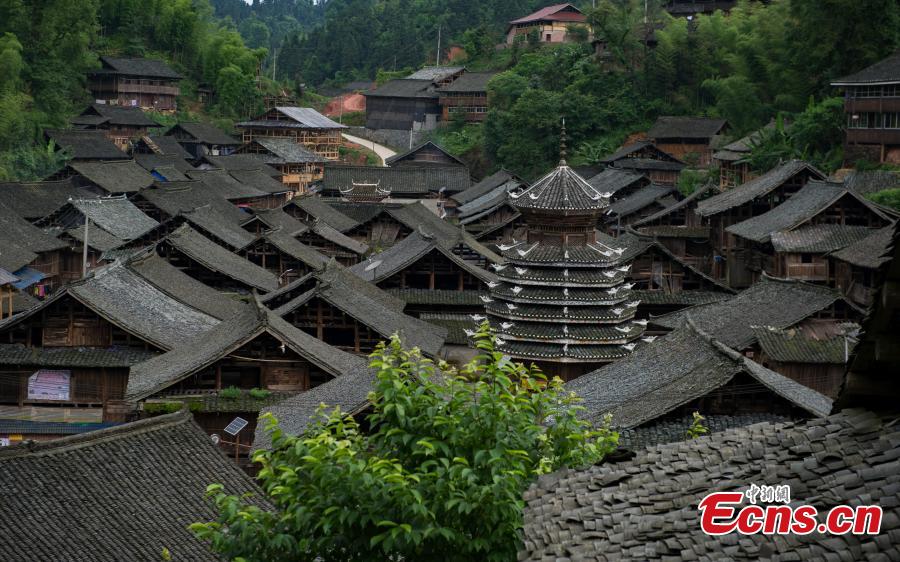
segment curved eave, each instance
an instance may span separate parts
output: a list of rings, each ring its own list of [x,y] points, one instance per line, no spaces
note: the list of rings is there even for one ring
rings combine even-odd
[[[541,306],[545,305],[554,306],[571,306],[584,307],[589,306],[610,307],[621,304],[631,298],[630,292],[621,297],[617,296],[603,301],[595,299],[575,300],[558,300],[554,298],[541,298],[527,295],[523,296],[496,293],[492,293],[491,297],[506,302],[510,302],[522,304],[531,304]]]
[[[618,324],[633,319],[635,314],[636,309],[629,309],[621,316],[614,317],[610,316],[578,317],[569,316],[551,315],[542,316],[532,315],[517,314],[517,311],[512,311],[488,310],[487,314],[504,320],[541,322],[561,324]]]

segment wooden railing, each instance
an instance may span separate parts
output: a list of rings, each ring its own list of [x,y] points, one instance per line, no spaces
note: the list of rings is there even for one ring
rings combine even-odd
[[[823,280],[827,279],[827,263],[803,263],[799,264],[787,264],[787,277],[792,279],[811,280]]]
[[[153,85],[131,84],[125,84],[120,82],[118,85],[118,92],[123,93],[165,94],[178,96],[180,93],[180,89],[176,86]]]

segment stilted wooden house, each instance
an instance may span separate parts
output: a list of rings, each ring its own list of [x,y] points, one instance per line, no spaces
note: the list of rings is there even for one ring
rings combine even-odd
[[[764,271],[776,276],[835,285],[834,272],[829,271],[826,254],[863,238],[868,231],[889,225],[894,217],[854,192],[848,190],[841,184],[811,181],[799,191],[772,210],[728,227],[726,231],[735,238],[742,260],[742,266],[754,280]]]
[[[366,129],[388,129],[408,131],[434,129],[442,113],[438,101],[439,97],[433,79],[405,79],[391,80],[364,94],[366,101]]]
[[[329,160],[337,160],[339,156],[339,148],[342,143],[341,130],[347,127],[333,121],[311,108],[301,107],[275,107],[249,121],[238,123],[234,126],[242,131],[243,142],[247,143],[260,138],[286,138]]]
[[[713,151],[719,141],[721,135],[727,131],[727,122],[722,119],[716,119],[693,117],[682,117],[664,116],[658,118],[647,134],[648,139],[652,141],[659,149],[683,162],[703,167],[709,166]]]
[[[808,163],[793,159],[735,188],[699,202],[696,211],[706,224],[710,226],[710,236],[715,253],[712,268],[713,277],[724,279],[729,286],[738,288],[748,286],[752,279],[750,273],[744,266],[745,262],[733,236],[726,229],[732,225],[767,212],[780,204],[799,191],[811,179],[823,180],[824,175]]]
[[[70,121],[75,128],[79,129],[103,131],[112,142],[121,150],[127,152],[131,146],[132,142],[147,134],[148,129],[158,127],[157,123],[150,119],[139,109],[134,107],[93,103],[78,116],[74,117]]]
[[[652,182],[661,185],[676,186],[681,170],[685,168],[686,164],[674,156],[665,152],[649,141],[640,141],[625,146],[601,161],[608,166],[632,171],[645,176]]]
[[[449,84],[438,89],[438,103],[441,108],[441,118],[445,121],[451,121],[461,114],[466,122],[479,123],[485,120],[489,107],[487,90],[488,82],[498,73],[494,72],[466,72]]]
[[[888,252],[891,246],[894,226],[889,226],[870,233],[864,238],[830,254],[829,259],[829,268],[834,271],[834,279],[836,287],[840,290],[853,302],[863,307],[871,306],[877,288],[876,283],[878,269],[888,260]]]
[[[281,181],[295,193],[300,194],[307,192],[310,185],[322,179],[324,174],[326,158],[320,155],[290,139],[258,137],[234,150],[236,154],[250,154],[257,155],[262,162],[278,170],[281,175]]]
[[[499,339],[499,349],[513,358],[538,364],[544,372],[571,380],[605,363],[628,355],[643,331],[643,326],[632,322],[638,305],[625,281],[631,266],[619,258],[626,250],[597,240],[595,225],[609,207],[609,200],[596,190],[561,160],[559,166],[530,186],[510,194],[510,204],[522,214],[528,226],[526,240],[499,247],[507,263],[493,267],[501,281],[491,289],[490,301],[486,305],[487,316]]]
[[[195,122],[179,122],[166,132],[165,135],[175,140],[190,154],[192,158],[198,160],[208,155],[217,156],[230,154],[242,143],[215,126],[207,123]]]
[[[856,342],[848,336],[835,336],[821,339],[802,334],[796,330],[781,330],[764,326],[753,328],[757,341],[754,359],[758,363],[832,399],[837,398],[844,383],[845,372]]]
[[[379,342],[389,339],[392,334],[399,333],[406,345],[419,347],[427,356],[438,357],[446,336],[446,330],[402,313],[405,303],[360,278],[333,261],[323,270],[311,273],[264,298],[264,302],[291,324],[328,344],[358,355],[369,355]]]
[[[164,112],[174,112],[177,108],[177,97],[181,93],[177,82],[182,78],[163,61],[143,58],[121,58],[100,56],[101,68],[91,71],[88,77],[88,89],[97,101],[112,105],[136,107]]]
[[[732,188],[742,184],[759,175],[751,169],[749,160],[753,146],[761,140],[765,132],[776,128],[775,122],[771,122],[766,126],[722,147],[713,154],[713,165],[719,167],[719,188],[723,190]]]

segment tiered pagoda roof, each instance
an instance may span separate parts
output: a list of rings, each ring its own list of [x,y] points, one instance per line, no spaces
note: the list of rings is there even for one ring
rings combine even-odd
[[[530,186],[509,195],[509,203],[525,217],[528,224],[527,240],[499,246],[506,263],[493,266],[499,280],[489,284],[491,295],[485,306],[488,319],[498,336],[498,348],[516,359],[535,361],[547,368],[547,364],[580,363],[584,368],[628,356],[644,330],[644,322],[635,322],[634,317],[638,304],[626,282],[630,264],[623,257],[624,249],[598,240],[596,233],[597,220],[609,209],[609,194],[599,192],[562,160],[558,167]],[[567,378],[575,371],[564,369]]]

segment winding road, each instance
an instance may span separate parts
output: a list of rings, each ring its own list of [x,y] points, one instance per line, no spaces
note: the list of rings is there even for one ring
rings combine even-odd
[[[387,147],[366,139],[348,134],[342,134],[343,138],[350,142],[354,143],[366,148],[370,149],[377,154],[382,161],[382,166],[384,166],[385,160],[395,155],[396,152]]]

